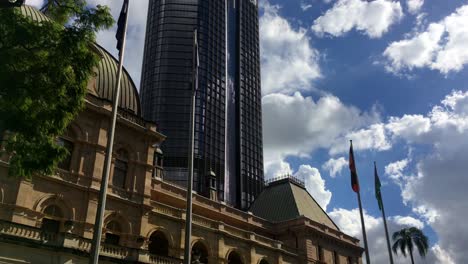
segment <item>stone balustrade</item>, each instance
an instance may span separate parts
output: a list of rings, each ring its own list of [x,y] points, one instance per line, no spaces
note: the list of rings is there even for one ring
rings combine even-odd
[[[24,244],[27,240],[29,243],[50,245],[51,246],[60,247],[87,252],[91,249],[91,241],[73,234],[67,233],[55,233],[45,232],[38,228],[5,221],[0,219],[0,237],[4,239],[9,237],[14,240],[22,239]],[[174,258],[160,256],[149,254],[146,250],[138,249],[106,244],[102,243],[101,248],[100,255],[116,259],[123,259],[140,263],[163,264],[182,264],[182,260]]]

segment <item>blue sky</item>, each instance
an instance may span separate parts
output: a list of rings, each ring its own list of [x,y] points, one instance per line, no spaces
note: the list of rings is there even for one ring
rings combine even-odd
[[[382,220],[374,196],[373,161],[377,161],[389,224],[390,233],[405,226],[417,226],[427,233],[431,242],[431,250],[425,260],[417,259],[417,263],[465,263],[468,258],[468,230],[464,224],[468,211],[466,187],[468,183],[468,95],[467,88],[468,68],[468,1],[449,0],[259,0],[262,77],[265,174],[267,178],[289,173],[305,179],[308,190],[346,234],[361,237],[356,197],[350,187],[350,178],[347,166],[349,139],[353,140],[365,211],[372,263],[388,263]],[[148,0],[137,0],[131,2],[128,42],[125,64],[135,81],[139,84]],[[115,29],[99,33],[98,42],[115,54]],[[108,0],[90,0],[92,4],[106,4],[110,6],[114,16],[118,16],[122,1]],[[408,263],[405,259],[398,257],[395,263]],[[42,0],[30,0],[30,4],[37,4]]]

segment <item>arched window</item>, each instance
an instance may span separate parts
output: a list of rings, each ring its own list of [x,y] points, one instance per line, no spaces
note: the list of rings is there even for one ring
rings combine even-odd
[[[124,150],[122,149],[117,152],[117,156],[115,160],[114,167],[114,172],[113,176],[112,185],[121,188],[125,188],[125,183],[127,175],[128,165],[128,153]]]
[[[155,231],[157,232],[153,232],[149,239],[149,243],[148,247],[149,253],[161,256],[168,256],[169,252],[169,243],[165,235],[160,231]]]
[[[120,239],[120,234],[122,230],[120,225],[118,222],[114,221],[110,221],[106,226],[106,230],[104,243],[112,245],[119,245]]]
[[[67,151],[68,152],[64,159],[57,164],[58,168],[65,170],[70,170],[71,163],[73,150],[74,149],[74,145],[72,141],[68,139],[61,137],[60,136],[57,140],[57,144],[60,146],[64,147]]]
[[[158,146],[154,152],[153,161],[153,178],[160,177],[158,178],[162,178],[163,164],[163,153],[162,151]]]
[[[60,221],[63,217],[63,213],[61,209],[56,205],[50,205],[45,208],[43,212],[45,216],[42,220],[42,223],[41,227],[44,232],[53,233],[58,233],[60,230]]]
[[[228,257],[228,264],[242,264],[242,261],[240,256],[236,251],[235,253],[234,251],[230,253]]]
[[[207,264],[208,262],[208,251],[206,247],[200,242],[196,242],[192,247],[191,256],[192,263],[200,263]]]

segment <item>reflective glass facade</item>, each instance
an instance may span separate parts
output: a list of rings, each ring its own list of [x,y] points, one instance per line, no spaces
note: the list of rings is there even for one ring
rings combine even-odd
[[[261,103],[258,26],[258,8],[256,2],[252,0],[151,0],[149,6],[141,89],[142,108],[144,117],[157,123],[159,130],[168,137],[162,147],[165,159],[165,179],[182,185],[186,184],[188,160],[190,106],[191,100],[193,29],[198,29],[200,63],[199,74],[199,88],[196,101],[195,134],[194,189],[201,194],[209,196],[209,171],[215,172],[219,200],[224,200],[240,208],[246,209],[263,187],[263,167],[261,113]]]

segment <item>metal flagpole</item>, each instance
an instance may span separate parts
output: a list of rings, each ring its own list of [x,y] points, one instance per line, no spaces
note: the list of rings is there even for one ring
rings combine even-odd
[[[199,62],[198,53],[197,30],[196,28],[194,31],[194,38],[193,65],[192,88],[192,103],[190,123],[190,144],[188,164],[189,166],[189,172],[187,185],[187,189],[186,196],[187,194],[186,215],[185,240],[185,249],[184,264],[191,264],[191,245],[192,217],[192,191],[194,164],[193,166],[194,150],[195,116],[196,94],[198,87],[198,70]]]
[[[354,154],[352,140],[350,140],[349,162],[349,166],[351,174],[351,183],[353,191],[357,193],[358,202],[361,221],[362,230],[365,247],[366,259],[367,264],[370,264],[370,260],[369,256],[367,238],[365,227],[364,219],[363,215],[361,199],[360,194],[360,188],[359,183],[356,166],[354,158]]]
[[[384,207],[382,194],[381,190],[379,190],[380,200],[380,204],[381,206],[384,225],[386,237],[386,239],[388,251],[389,256],[390,264],[393,264],[393,256],[391,248],[388,230],[385,212]],[[376,162],[374,160],[374,164],[375,172],[377,174]]]
[[[363,236],[365,246],[366,262],[368,264],[370,264],[369,252],[368,251],[368,245],[366,233],[364,219],[362,210],[362,206],[360,194],[360,191],[357,192],[357,193],[359,208],[361,221]]]
[[[116,88],[113,100],[112,111],[112,118],[110,122],[108,134],[106,152],[103,175],[102,177],[99,196],[97,213],[94,226],[89,263],[92,264],[97,264],[99,259],[100,243],[102,234],[103,218],[105,211],[107,190],[110,171],[112,157],[114,138],[117,115],[118,107],[120,96],[121,78],[122,74],[123,62],[125,47],[128,16],[128,0],[124,0],[124,5],[126,4],[127,11],[125,15],[124,30],[123,29],[122,43],[119,55],[119,63],[118,67]]]

